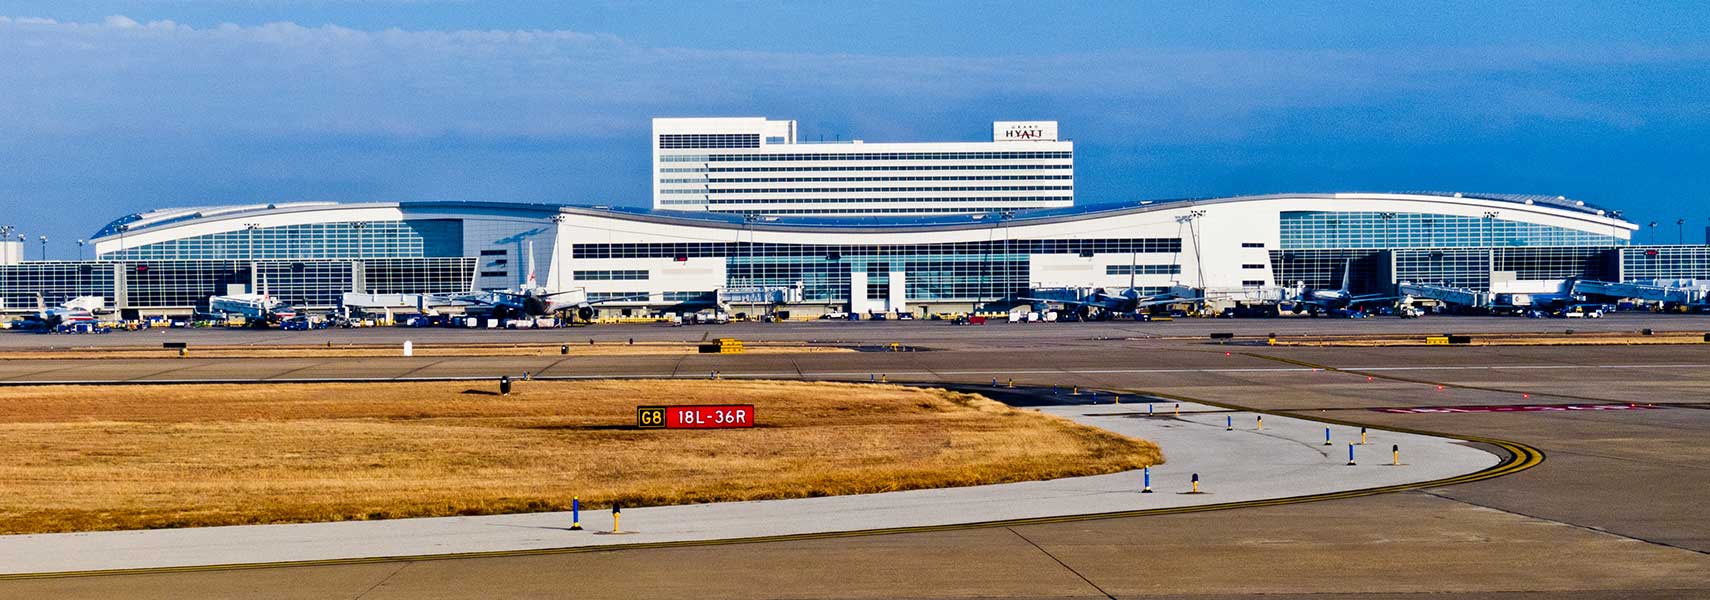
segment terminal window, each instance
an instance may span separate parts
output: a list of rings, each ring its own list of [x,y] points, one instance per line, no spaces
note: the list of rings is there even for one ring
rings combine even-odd
[[[645,280],[649,278],[648,270],[576,270],[573,275],[574,279],[585,281]]]
[[[1173,264],[1168,265],[1106,265],[1106,275],[1157,275],[1180,274],[1180,266]]]
[[[659,139],[659,148],[664,149],[736,148],[760,148],[760,134],[660,134]]]

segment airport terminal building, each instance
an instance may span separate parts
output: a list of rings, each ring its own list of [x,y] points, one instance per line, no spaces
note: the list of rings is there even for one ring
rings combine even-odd
[[[659,210],[735,213],[766,216],[939,215],[1070,207],[1074,191],[1073,142],[1059,139],[1056,121],[1002,121],[993,123],[991,142],[868,143],[862,140],[799,141],[797,121],[749,118],[655,118],[652,125],[653,207]]]
[[[1452,193],[1338,193],[1273,195],[1146,202],[1030,211],[906,217],[797,217],[487,202],[306,203],[169,209],[125,216],[96,232],[94,260],[21,262],[0,266],[0,301],[14,313],[78,296],[103,295],[111,306],[138,314],[187,312],[235,286],[265,291],[303,309],[337,308],[344,294],[438,294],[522,287],[533,269],[541,287],[595,299],[628,298],[600,307],[605,315],[691,310],[716,304],[762,303],[803,315],[826,311],[942,312],[1001,307],[1046,287],[1164,290],[1179,286],[1202,291],[1208,299],[1236,302],[1274,301],[1287,288],[1334,289],[1349,269],[1354,291],[1385,291],[1405,283],[1489,292],[1551,292],[1573,277],[1617,282],[1683,278],[1710,279],[1710,246],[1630,246],[1635,225],[1585,203],[1564,198]]]

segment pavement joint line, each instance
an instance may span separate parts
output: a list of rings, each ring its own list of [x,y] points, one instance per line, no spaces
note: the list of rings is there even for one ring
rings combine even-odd
[[[405,562],[384,577],[374,583],[374,584],[352,598],[352,600],[360,600],[368,595],[392,579],[404,570],[416,563],[410,562]]]
[[[139,375],[125,381],[147,381],[142,378],[151,377],[167,373],[181,371],[205,365],[194,363],[194,364],[182,365],[176,367],[149,373],[143,375]]]
[[[1004,529],[1026,542],[1044,555],[1060,565],[1064,569],[1078,577],[1090,587],[1109,600],[1116,600],[1116,597],[1102,588],[1085,575],[1081,573],[1031,539],[1011,527],[1005,527]]]
[[[1322,366],[1306,366],[1312,364],[1278,357],[1243,353],[1252,357],[1299,365],[1294,368],[1155,369],[1071,369],[1007,370],[901,371],[890,373],[895,376],[1008,375],[1054,374],[1088,375],[1098,374],[1218,373],[1329,371],[1363,375],[1370,371],[1411,369],[1407,367],[1367,368],[1356,370]],[[198,366],[189,365],[122,380],[27,380],[11,379],[0,381],[1,386],[59,385],[108,385],[134,383],[144,384],[249,383],[260,381],[256,379],[170,379],[148,380],[140,379]],[[496,377],[468,375],[412,377],[400,376],[393,377],[337,377],[266,379],[267,383],[315,383],[393,381],[477,381]],[[680,374],[675,367],[673,373],[644,375],[607,373],[601,374],[541,376],[537,380],[569,380],[647,378],[699,378],[700,374]],[[808,372],[794,375],[799,379],[865,376],[869,371],[838,371],[834,372]],[[791,378],[791,372],[720,373],[726,378]],[[1620,403],[1621,401],[1577,396],[1550,392],[1537,392],[1541,395],[1587,401]],[[1610,366],[1601,368],[1704,368],[1710,365]],[[1433,382],[1374,373],[1370,376],[1396,381],[1437,385]],[[1508,390],[1451,384],[1441,384],[1450,387],[1507,393],[1521,393]],[[1533,368],[1526,366],[1505,367],[1465,366],[1452,368],[1459,370],[1490,370],[1506,368]],[[1567,365],[1548,366],[1548,368],[1581,368]]]
[[[1426,489],[1417,489],[1412,491],[1425,495],[1458,503],[1508,514],[1565,526],[1611,536],[1669,548],[1683,550],[1699,554],[1710,555],[1710,551],[1702,550],[1650,539],[1618,533],[1601,528],[1535,515],[1446,495]]]
[[[423,370],[446,362],[451,359],[445,359],[432,361],[427,364],[414,368],[399,375],[398,378],[406,378],[411,374],[419,372]]]
[[[1533,394],[1528,392],[1492,387],[1449,383],[1382,374],[1373,369],[1351,368],[1342,368],[1318,364],[1296,359],[1244,352],[1243,354],[1255,358],[1279,362],[1331,372],[1386,379],[1386,380],[1438,386],[1442,388],[1453,388],[1509,394]],[[1553,392],[1538,392],[1533,395],[1601,403],[1621,403],[1617,400]],[[1540,365],[1536,367],[1559,369],[1566,368],[1581,369],[1585,367],[1578,365]],[[1490,366],[1471,367],[1481,369],[1496,369]]]
[[[1544,461],[1545,452],[1527,444],[1492,438],[1359,423],[1345,420],[1253,409],[1224,402],[1202,400],[1179,395],[1125,390],[1129,393],[1220,407],[1232,410],[1276,415],[1346,426],[1463,440],[1496,448],[1499,462],[1483,469],[1440,479],[1304,495],[1230,502],[1084,514],[1035,517],[978,522],[703,540],[668,541],[610,545],[330,559],[139,568],[0,574],[0,581],[239,570],[451,560],[588,553],[661,548],[696,547],[848,538],[907,533],[918,533],[1075,522],[1134,517],[1155,516],[1286,505],[1353,498],[1455,485],[1496,478],[1533,468]]]
[[[285,376],[286,375],[328,365],[330,361],[323,360],[306,366],[295,369],[291,369],[274,375],[263,378],[263,380],[269,380]]]

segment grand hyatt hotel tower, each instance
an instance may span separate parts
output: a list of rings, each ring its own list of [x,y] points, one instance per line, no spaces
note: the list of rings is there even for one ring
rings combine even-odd
[[[799,142],[797,121],[751,118],[657,118],[653,120],[653,205],[654,209],[772,215],[856,216],[878,214],[900,216],[983,213],[1072,206],[1074,193],[1073,142],[1058,140],[1056,121],[995,121],[991,142],[869,143],[859,140]]]

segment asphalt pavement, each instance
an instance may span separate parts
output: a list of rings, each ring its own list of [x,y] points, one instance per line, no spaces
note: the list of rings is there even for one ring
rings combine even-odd
[[[1710,598],[1710,522],[1703,519],[1702,500],[1710,485],[1710,346],[1312,348],[1218,345],[1199,337],[1114,334],[1164,324],[953,327],[923,323],[814,325],[761,326],[731,326],[712,334],[757,339],[833,337],[871,342],[905,341],[939,346],[930,352],[543,359],[445,359],[100,361],[98,366],[59,361],[0,361],[0,380],[193,380],[313,377],[486,377],[521,369],[552,377],[643,376],[699,377],[715,369],[728,376],[852,379],[883,373],[893,381],[985,383],[1013,378],[1019,384],[1096,387],[1157,394],[1344,422],[1511,440],[1540,448],[1547,458],[1535,468],[1493,479],[1364,497],[1206,512],[828,539],[423,561],[152,573],[0,582],[0,597],[212,597],[351,598],[519,597],[867,598],[1086,597],[1288,598],[1333,595],[1367,598]],[[1655,316],[1672,327],[1617,316],[1574,327],[1705,329],[1699,317]],[[1474,331],[1478,320],[1379,320],[1379,328],[1412,327],[1414,332]],[[614,341],[636,331],[681,337],[685,329],[624,326],[574,330]],[[1275,319],[1255,322],[1256,332],[1296,321],[1326,329],[1341,321]],[[1565,321],[1489,319],[1541,328],[1561,328]],[[1205,321],[1199,332],[1238,321]]]

